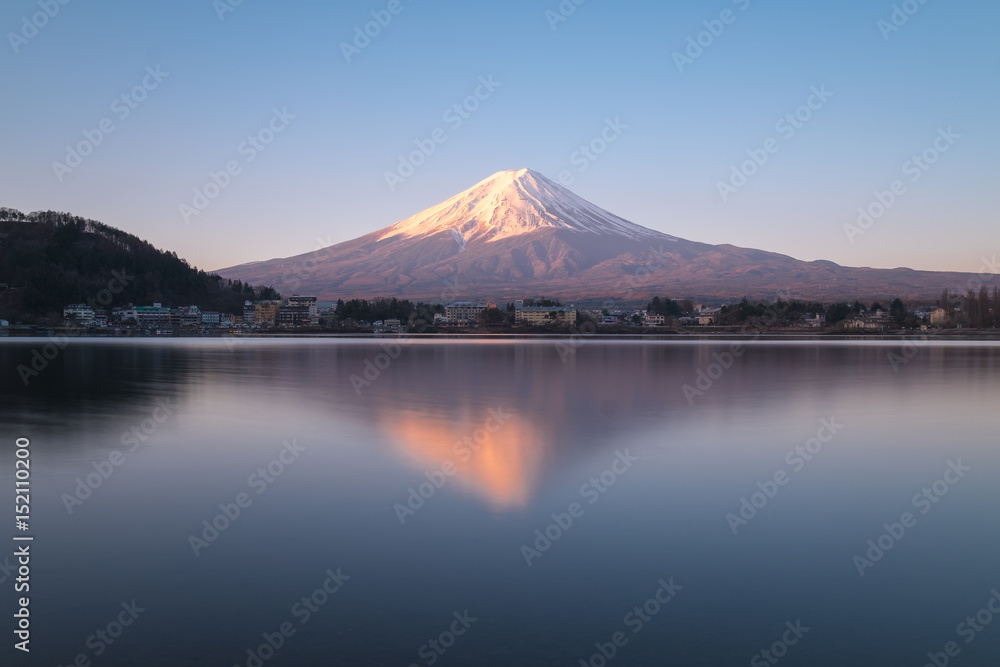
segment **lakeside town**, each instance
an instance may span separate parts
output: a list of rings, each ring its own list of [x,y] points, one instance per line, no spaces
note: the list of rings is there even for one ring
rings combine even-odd
[[[359,299],[319,302],[316,296],[294,295],[279,299],[245,300],[242,312],[232,313],[204,310],[194,305],[174,307],[158,303],[107,308],[85,303],[68,304],[63,308],[61,327],[92,335],[158,336],[231,335],[262,333],[346,333],[373,334],[432,333],[573,332],[581,328],[610,333],[663,333],[689,331],[718,332],[747,329],[823,333],[883,333],[935,329],[994,329],[1000,326],[1000,294],[996,288],[991,293],[985,288],[958,296],[945,291],[936,304],[910,308],[898,298],[886,306],[878,302],[826,304],[800,301],[750,302],[746,297],[734,304],[708,306],[687,300],[655,297],[644,308],[604,307],[579,308],[546,298],[523,299],[498,305],[492,302],[458,301],[447,304],[429,304],[397,299]],[[28,325],[0,320],[0,335],[54,332],[54,327]]]

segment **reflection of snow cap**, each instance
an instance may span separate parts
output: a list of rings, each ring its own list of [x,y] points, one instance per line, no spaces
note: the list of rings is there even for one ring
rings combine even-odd
[[[489,505],[498,510],[526,506],[537,479],[543,451],[537,444],[543,440],[533,427],[512,415],[507,408],[494,408],[479,414],[430,415],[408,411],[380,421],[386,425],[399,449],[413,461],[418,469],[432,475],[439,471],[473,494],[482,497]]]

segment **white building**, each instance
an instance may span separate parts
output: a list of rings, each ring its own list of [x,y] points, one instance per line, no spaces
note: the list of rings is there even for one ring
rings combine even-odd
[[[67,319],[73,319],[84,322],[89,322],[93,320],[95,315],[93,308],[84,304],[73,304],[65,307],[63,313],[63,317]]]
[[[817,328],[822,327],[825,323],[825,314],[821,313],[816,313],[809,317],[804,317],[800,320],[798,325],[802,327],[813,328]]]
[[[487,308],[487,304],[470,302],[455,302],[445,307],[445,316],[449,324],[461,323],[478,323]]]

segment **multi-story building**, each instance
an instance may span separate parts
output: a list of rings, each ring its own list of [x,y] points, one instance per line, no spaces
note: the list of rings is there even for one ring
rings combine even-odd
[[[947,311],[943,308],[938,307],[931,311],[929,315],[930,321],[932,325],[939,325],[947,323],[949,319]]]
[[[295,327],[313,324],[318,324],[318,314],[315,296],[307,296],[293,295],[287,299],[287,303],[280,308],[277,318],[277,326],[290,327]]]
[[[307,307],[297,306],[282,305],[277,313],[277,326],[284,327],[297,327],[309,325],[312,319],[310,315]]]
[[[480,322],[482,315],[487,310],[487,305],[482,303],[466,302],[455,302],[445,307],[445,316],[448,324],[476,323]]]
[[[318,314],[317,307],[317,296],[307,296],[293,295],[287,298],[287,303],[289,307],[307,307],[310,316],[314,316]]]
[[[697,316],[699,325],[713,325],[717,324],[722,310],[717,308],[714,309],[702,309]]]
[[[524,306],[522,301],[515,301],[515,324],[541,325],[546,324],[576,324],[577,311],[574,307],[556,306],[545,307],[533,306]]]
[[[255,303],[250,301],[245,301],[243,316],[243,324],[248,327],[252,327],[255,323]]]
[[[137,306],[134,310],[135,318],[138,326],[148,328],[159,328],[171,326],[171,309],[167,307],[163,307],[161,303],[155,303],[151,306]]]
[[[860,315],[846,320],[842,322],[842,327],[850,329],[879,330],[879,331],[891,328],[891,321],[883,315],[880,309],[876,315]]]
[[[646,326],[660,326],[664,325],[666,320],[664,315],[645,312],[644,317],[644,322]]]
[[[83,322],[88,322],[94,319],[95,313],[92,307],[85,304],[73,304],[65,307],[63,313],[63,317],[67,319],[72,319]]]
[[[201,314],[201,325],[209,327],[219,327],[222,318],[221,313],[214,311],[203,311]]]
[[[281,308],[281,301],[262,301],[254,304],[254,326],[259,327],[271,327],[276,326]]]
[[[176,319],[178,325],[183,327],[191,328],[200,326],[202,322],[201,313],[197,306],[187,306],[179,309],[176,314]]]

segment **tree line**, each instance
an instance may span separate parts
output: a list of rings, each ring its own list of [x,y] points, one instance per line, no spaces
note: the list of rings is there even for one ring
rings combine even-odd
[[[328,322],[343,325],[350,325],[362,322],[368,322],[383,321],[387,319],[397,319],[404,323],[410,322],[414,320],[422,320],[429,323],[433,322],[434,314],[444,312],[444,306],[420,302],[414,303],[406,299],[390,298],[376,298],[371,300],[365,299],[353,299],[346,301],[339,298]]]
[[[970,287],[964,294],[958,293],[953,294],[950,290],[944,290],[939,301],[939,307],[943,309],[945,318],[943,324],[947,326],[967,326],[973,328],[1000,328],[1000,288],[994,286],[992,292],[983,284],[978,291]]]

